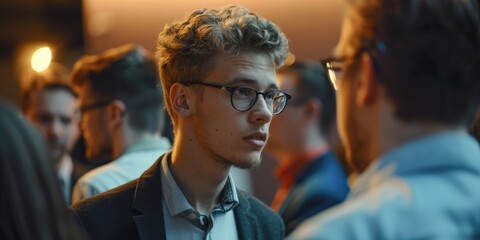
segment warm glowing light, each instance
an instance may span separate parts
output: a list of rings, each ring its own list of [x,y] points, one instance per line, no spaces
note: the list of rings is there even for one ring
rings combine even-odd
[[[44,47],[37,49],[33,54],[31,60],[31,65],[33,69],[37,72],[40,72],[48,68],[51,62],[52,57],[52,53],[49,47]]]
[[[296,60],[296,59],[295,55],[291,52],[290,51],[284,63],[284,67],[288,67],[294,64]]]

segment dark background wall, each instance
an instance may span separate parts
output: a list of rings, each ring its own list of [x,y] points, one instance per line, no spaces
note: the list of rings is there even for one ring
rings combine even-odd
[[[68,66],[72,64],[77,58],[83,54],[84,44],[82,18],[82,0],[0,0],[0,95],[13,103],[18,104],[20,96],[19,90],[21,81],[30,70],[29,63],[31,54],[35,48],[44,45],[50,45],[53,51],[53,57],[52,61],[60,62]]]

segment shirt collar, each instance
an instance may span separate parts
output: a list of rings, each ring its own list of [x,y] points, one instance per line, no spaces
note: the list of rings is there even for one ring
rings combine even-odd
[[[162,137],[158,138],[149,138],[143,139],[134,143],[127,147],[127,148],[123,154],[127,153],[139,151],[145,151],[163,149],[167,149],[171,147],[171,145],[169,141],[166,137]]]
[[[58,179],[60,182],[61,189],[64,196],[65,202],[70,205],[71,192],[72,176],[73,168],[74,168],[72,159],[71,159],[70,155],[66,154],[60,161],[59,163],[59,167],[57,171],[57,175]]]
[[[360,175],[352,188],[352,197],[362,193],[373,187],[382,183],[387,178],[393,175],[400,175],[406,173],[411,173],[424,171],[429,172],[442,168],[455,168],[467,166],[475,171],[480,172],[480,167],[475,156],[479,156],[479,150],[478,143],[470,136],[466,133],[461,131],[446,131],[433,134],[410,141],[392,150],[381,156],[368,167],[365,172]]]
[[[66,185],[70,179],[72,171],[73,171],[73,163],[71,157],[67,154],[63,156],[59,163],[59,168],[58,166],[57,174],[58,178],[62,179]]]
[[[164,199],[168,210],[171,217],[181,214],[187,211],[193,210],[192,206],[188,202],[183,193],[175,181],[170,171],[168,162],[171,158],[171,151],[166,154],[162,160],[161,165],[161,185]],[[219,201],[214,210],[218,209],[224,211],[224,212],[232,210],[239,202],[237,192],[232,178],[228,176],[225,186],[220,194]]]
[[[224,212],[230,211],[232,209],[237,205],[239,201],[237,193],[233,180],[229,175],[226,182],[226,183],[220,195],[220,200],[215,209],[219,209],[223,211]]]

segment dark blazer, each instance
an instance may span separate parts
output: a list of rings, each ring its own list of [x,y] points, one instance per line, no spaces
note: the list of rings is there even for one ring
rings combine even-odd
[[[151,239],[166,239],[162,207],[161,176],[161,163],[163,155],[149,169],[144,172],[140,178],[101,194],[83,200],[73,205],[72,208],[81,224],[91,238],[105,240],[112,239],[119,240],[123,239],[128,240],[140,239],[144,240]],[[233,209],[237,226],[238,239],[267,240],[284,239],[284,227],[281,218],[264,204],[243,192],[238,191],[239,204]]]
[[[332,152],[327,152],[309,163],[297,177],[285,200],[280,207],[279,213],[284,221],[286,229],[286,235],[290,234],[301,222],[343,201],[349,192],[346,174],[344,170],[334,156]]]

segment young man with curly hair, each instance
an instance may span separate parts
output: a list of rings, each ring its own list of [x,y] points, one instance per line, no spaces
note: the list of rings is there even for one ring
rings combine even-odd
[[[167,109],[173,121],[175,138],[172,150],[159,158],[157,162],[138,179],[113,190],[73,206],[90,236],[95,239],[283,239],[284,227],[278,215],[254,198],[236,189],[229,173],[231,167],[252,168],[260,164],[262,150],[268,137],[269,124],[273,116],[281,112],[291,96],[278,89],[275,70],[283,64],[288,52],[288,42],[284,35],[273,23],[242,7],[229,6],[219,10],[205,9],[196,11],[183,20],[168,25],[160,34],[157,43],[157,60]]]

